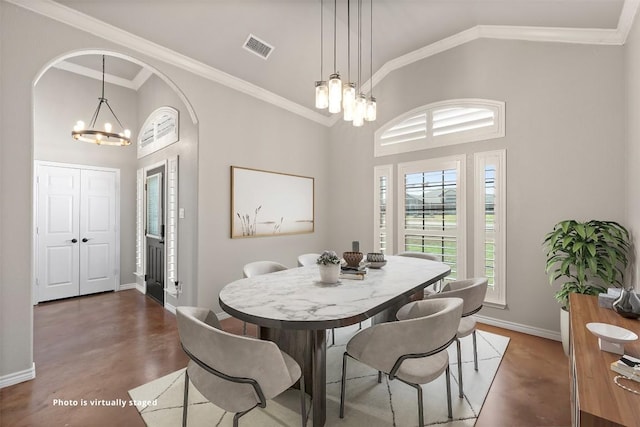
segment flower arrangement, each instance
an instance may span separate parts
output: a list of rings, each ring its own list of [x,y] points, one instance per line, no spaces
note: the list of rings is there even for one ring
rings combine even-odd
[[[336,265],[340,264],[341,261],[337,254],[333,251],[325,251],[318,257],[317,261],[317,265]]]

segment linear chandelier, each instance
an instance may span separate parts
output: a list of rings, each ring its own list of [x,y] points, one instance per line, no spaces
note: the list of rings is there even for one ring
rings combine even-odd
[[[101,95],[98,99],[99,103],[92,117],[88,128],[85,128],[85,123],[80,119],[73,128],[72,136],[75,140],[102,145],[126,146],[131,144],[130,138],[131,134],[130,129],[123,129],[124,127],[109,104],[105,96],[105,56],[102,54],[102,91]],[[103,104],[106,106],[115,120],[120,126],[121,132],[113,132],[113,125],[109,122],[105,122],[103,129],[96,129],[96,123]]]
[[[353,126],[359,127],[363,125],[365,121],[375,121],[377,117],[377,106],[376,99],[373,95],[373,68],[372,64],[373,50],[373,0],[370,0],[370,84],[369,98],[365,96],[362,78],[362,0],[358,0],[357,6],[358,44],[357,59],[358,71],[358,82],[351,82],[351,11],[350,0],[347,0],[347,81],[343,84],[336,64],[337,50],[337,0],[334,0],[333,45],[333,72],[329,76],[328,82],[322,79],[323,75],[324,49],[324,23],[323,15],[324,9],[322,0],[321,5],[321,16],[320,71],[321,79],[315,82],[315,106],[319,109],[327,109],[332,114],[343,112],[343,120],[352,122]]]

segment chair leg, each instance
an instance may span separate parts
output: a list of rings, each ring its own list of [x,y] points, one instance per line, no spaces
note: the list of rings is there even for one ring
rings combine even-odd
[[[247,323],[245,322],[243,322],[243,335],[245,335],[246,337],[247,333]]]
[[[300,391],[301,399],[301,411],[302,423],[302,427],[306,427],[306,420],[307,416],[306,411],[306,399],[305,390],[304,373],[303,371],[299,380]]]
[[[341,386],[340,409],[340,415],[339,413],[340,418],[344,418],[344,408],[346,389],[346,369],[348,353],[347,355],[346,351],[343,355],[343,361],[341,381]]]
[[[382,371],[378,371],[378,383],[381,383],[382,379]]]
[[[417,390],[418,406],[418,411],[419,427],[424,427],[423,401],[423,392],[421,386],[418,384],[409,383],[407,382],[406,384],[410,385],[416,389]]]
[[[478,364],[477,345],[476,330],[474,329],[472,333],[473,341],[474,361],[474,367],[475,371],[478,371]]]
[[[332,345],[335,345],[335,328],[332,328]]]
[[[359,322],[359,328],[357,329],[361,330],[362,328],[362,322]]]
[[[463,388],[462,369],[461,348],[460,340],[457,337],[456,340],[457,353],[458,373],[459,395],[460,398],[463,398]]]
[[[450,368],[448,365],[446,368],[446,382],[447,396],[448,418],[452,420],[452,409],[451,394],[450,373]]]
[[[187,423],[188,400],[189,381],[189,377],[188,372],[189,371],[185,370],[185,382],[184,389],[183,408],[182,427],[186,427]]]

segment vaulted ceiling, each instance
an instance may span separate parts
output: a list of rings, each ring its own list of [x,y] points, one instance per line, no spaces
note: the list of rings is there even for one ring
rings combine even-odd
[[[313,112],[314,81],[320,79],[321,9],[324,17],[323,79],[333,71],[333,35],[334,1],[330,0],[153,0],[57,0],[58,3],[188,57],[195,61],[236,77]],[[445,45],[447,41],[473,30],[476,38],[488,33],[491,37],[556,41],[618,43],[610,34],[618,29],[623,15],[632,20],[638,5],[636,0],[604,0],[373,0],[373,64],[369,60],[370,0],[362,0],[363,46],[361,82],[367,82],[373,73],[390,72],[406,59],[430,46]],[[347,73],[347,0],[337,0],[337,68],[344,77]],[[351,0],[351,81],[357,80],[357,33],[356,8],[358,0]],[[275,47],[266,61],[242,47],[250,33]],[[122,66],[120,71],[114,67],[112,73],[127,73],[128,80],[136,71]],[[7,0],[19,4],[27,0]],[[93,68],[90,62],[81,65]]]

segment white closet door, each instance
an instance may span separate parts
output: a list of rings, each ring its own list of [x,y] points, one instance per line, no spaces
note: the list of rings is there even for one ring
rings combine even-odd
[[[38,177],[38,225],[37,229],[38,241],[37,269],[39,290],[38,295],[39,301],[44,301],[75,296],[79,295],[79,224],[80,188],[81,182],[79,169],[47,166],[40,166]]]
[[[111,171],[81,170],[82,194],[80,208],[80,295],[115,290],[116,280],[115,261],[116,247],[116,173]]]

